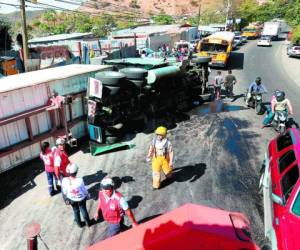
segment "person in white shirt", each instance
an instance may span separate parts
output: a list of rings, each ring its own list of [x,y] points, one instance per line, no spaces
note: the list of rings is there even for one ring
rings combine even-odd
[[[69,176],[62,179],[62,191],[65,196],[67,201],[72,207],[74,215],[74,219],[78,226],[81,227],[83,226],[83,222],[81,222],[80,213],[80,211],[82,215],[87,226],[90,227],[92,223],[91,223],[86,207],[86,200],[88,199],[89,195],[82,178],[80,178],[76,177],[78,170],[78,166],[73,163],[70,163],[67,167],[66,171]]]
[[[217,71],[217,75],[214,80],[214,86],[215,90],[216,100],[219,100],[221,96],[221,85],[224,84],[224,79],[221,74],[222,74],[221,71]]]

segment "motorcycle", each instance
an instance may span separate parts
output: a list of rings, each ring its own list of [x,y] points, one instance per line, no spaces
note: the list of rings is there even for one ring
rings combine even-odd
[[[281,134],[283,134],[286,130],[288,126],[287,127],[288,116],[288,112],[284,111],[276,111],[274,116],[272,124],[274,129]]]
[[[251,95],[251,97],[248,103],[248,106],[255,109],[256,114],[261,115],[265,113],[265,106],[263,105],[262,98],[262,93],[260,92],[252,92]],[[244,100],[246,101],[247,96],[248,92],[248,90],[245,95],[245,96]]]

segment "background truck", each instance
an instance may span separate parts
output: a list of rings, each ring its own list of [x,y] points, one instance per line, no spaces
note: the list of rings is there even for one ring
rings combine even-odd
[[[279,34],[281,33],[280,24],[279,22],[265,22],[263,28],[262,35],[265,36],[270,36],[272,40],[278,40]]]

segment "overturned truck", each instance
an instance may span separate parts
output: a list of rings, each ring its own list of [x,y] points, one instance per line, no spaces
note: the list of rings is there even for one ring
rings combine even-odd
[[[208,86],[208,74],[209,76],[208,64],[211,58],[203,57],[205,58],[198,57],[178,62],[172,58],[168,59],[142,58],[132,58],[112,60],[107,60],[105,64],[114,66],[114,71],[99,72],[95,76],[97,84],[91,80],[88,92],[88,123],[92,154],[98,153],[115,148],[110,145],[122,146],[122,144],[114,144],[121,140],[124,134],[128,131],[138,131],[143,128],[148,118],[155,117],[160,114],[168,112],[181,112],[192,108],[194,104],[209,99],[210,93]],[[101,146],[101,150],[96,150]]]

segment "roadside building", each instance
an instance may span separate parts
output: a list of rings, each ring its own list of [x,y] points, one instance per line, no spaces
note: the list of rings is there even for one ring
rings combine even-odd
[[[84,98],[86,94],[88,78],[93,77],[97,72],[110,69],[112,66],[96,65],[86,65],[74,64],[9,76],[0,79],[0,173],[39,156],[40,150],[40,143],[44,141],[48,141],[53,145],[56,137],[59,136],[72,134],[75,139],[86,135],[86,111]],[[60,97],[65,97],[60,107],[53,107],[53,103],[50,99],[55,92]]]

